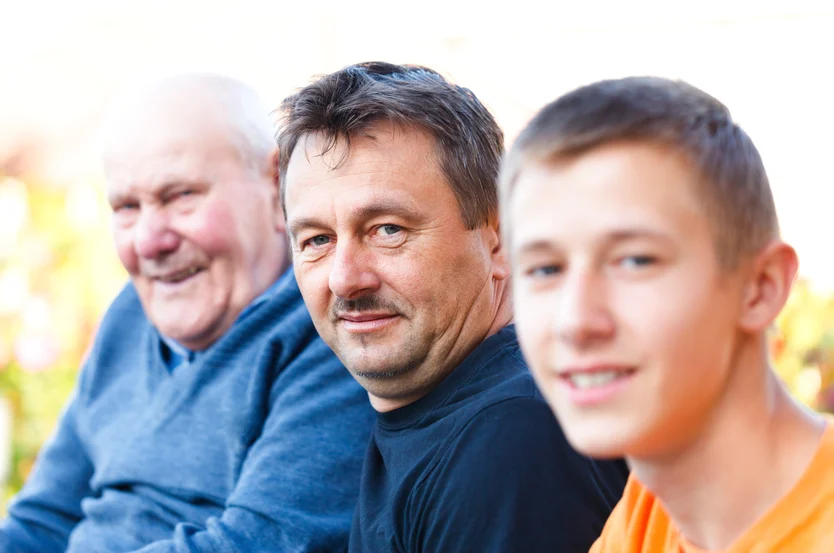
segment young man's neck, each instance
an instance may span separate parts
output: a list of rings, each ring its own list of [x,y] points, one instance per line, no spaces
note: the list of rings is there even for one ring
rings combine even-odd
[[[739,359],[726,395],[716,406],[711,420],[702,427],[694,440],[676,452],[661,459],[628,459],[637,479],[657,496],[675,524],[688,541],[705,550],[722,550],[728,547],[758,520],[796,484],[816,452],[824,427],[823,420],[797,404],[767,365],[765,356],[753,354],[751,359]]]

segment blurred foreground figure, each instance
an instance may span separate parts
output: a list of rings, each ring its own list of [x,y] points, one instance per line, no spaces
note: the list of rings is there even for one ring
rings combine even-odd
[[[536,386],[521,356],[515,334],[509,290],[509,268],[498,228],[497,176],[504,136],[491,115],[472,93],[424,67],[365,62],[323,77],[284,102],[280,165],[292,255],[299,286],[319,332],[367,392],[379,418],[365,459],[359,501],[350,538],[350,552],[402,553],[586,553],[622,492],[628,472],[621,461],[594,462],[572,450]]]
[[[163,81],[127,100],[108,120],[104,161],[117,252],[131,280],[109,308],[53,439],[43,449],[33,472],[0,527],[0,551],[20,553],[115,553],[119,552],[168,553],[343,552],[357,495],[362,456],[373,416],[365,394],[317,335],[289,267],[274,161],[275,143],[267,110],[249,88],[231,79],[209,75],[186,75]]]
[[[625,493],[593,550],[598,553],[758,552],[829,553],[834,550],[834,426],[793,400],[768,363],[767,331],[786,302],[797,271],[797,255],[780,237],[774,202],[762,161],[753,143],[720,102],[688,84],[656,78],[632,78],[592,84],[565,95],[543,109],[520,135],[501,172],[505,231],[513,264],[516,316],[522,348],[539,385],[575,448],[594,457],[626,456],[633,473]]]

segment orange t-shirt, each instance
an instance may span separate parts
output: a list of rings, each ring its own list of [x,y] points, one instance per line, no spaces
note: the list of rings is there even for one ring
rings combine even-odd
[[[834,553],[834,424],[829,420],[819,447],[810,464],[796,485],[723,553]],[[659,501],[631,475],[622,498],[610,516],[600,537],[591,549],[591,553],[704,553],[700,549],[688,543],[669,518]]]

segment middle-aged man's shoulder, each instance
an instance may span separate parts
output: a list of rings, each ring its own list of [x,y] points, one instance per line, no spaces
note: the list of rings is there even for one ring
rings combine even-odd
[[[361,544],[352,540],[351,549],[357,551],[405,550],[494,551],[536,550],[540,544],[551,543],[554,532],[561,536],[562,545],[581,547],[600,533],[608,514],[619,499],[628,470],[623,462],[592,461],[571,449],[549,408],[538,391],[519,350],[513,325],[488,338],[440,385],[419,401],[390,413],[381,413],[364,469],[363,486],[372,491],[371,496],[393,496],[396,500],[384,509],[368,509],[381,502],[360,503],[356,517],[363,517],[363,526],[375,528],[374,543],[367,543],[370,532],[364,532]],[[383,457],[397,462],[384,464]],[[524,511],[525,517],[517,517],[518,510]]]
[[[610,465],[610,472],[575,454],[539,397],[515,342],[507,256],[500,236],[496,185],[504,135],[494,118],[469,89],[453,84],[429,68],[372,62],[348,66],[303,88],[282,103],[279,170],[289,241],[299,286],[318,331],[365,389],[380,419],[365,460],[357,510],[351,533],[350,551],[360,553],[397,551],[583,553],[593,544],[626,480],[622,463]]]

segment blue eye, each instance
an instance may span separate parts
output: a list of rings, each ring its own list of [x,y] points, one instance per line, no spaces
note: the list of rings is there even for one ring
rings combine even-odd
[[[526,273],[529,276],[536,278],[543,278],[556,275],[561,273],[563,268],[559,265],[550,264],[552,265],[543,265],[530,268]]]
[[[625,257],[620,261],[621,265],[631,268],[637,268],[649,266],[653,264],[657,261],[656,257],[648,255],[634,255]]]
[[[113,212],[126,211],[135,210],[139,208],[139,204],[135,202],[127,202],[118,205],[113,208]]]
[[[329,243],[330,239],[327,235],[318,235],[310,239],[305,242],[305,245],[309,244],[310,245],[317,247],[323,246]]]
[[[380,228],[385,234],[390,236],[395,234],[401,231],[403,228],[396,225],[390,224],[384,224]]]

